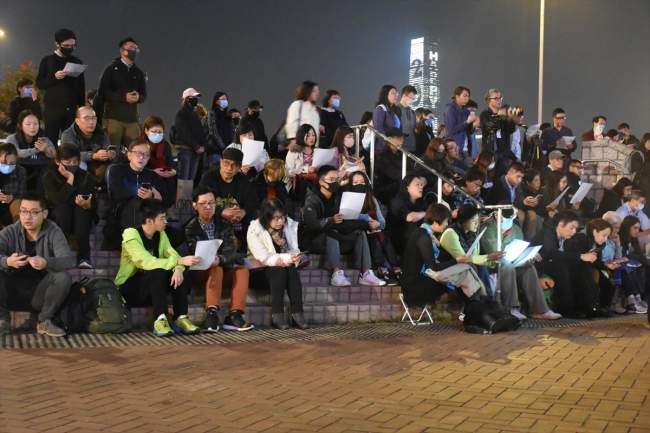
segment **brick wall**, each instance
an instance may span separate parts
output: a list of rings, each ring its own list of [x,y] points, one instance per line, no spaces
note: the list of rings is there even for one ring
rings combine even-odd
[[[593,185],[588,195],[599,203],[602,197],[604,188],[611,188],[622,176],[622,167],[626,158],[633,150],[627,146],[616,142],[602,140],[604,141],[588,141],[582,143],[582,160],[598,160],[607,159],[618,163],[621,167],[614,166],[604,162],[594,163],[586,163],[582,178],[586,182],[592,183]]]

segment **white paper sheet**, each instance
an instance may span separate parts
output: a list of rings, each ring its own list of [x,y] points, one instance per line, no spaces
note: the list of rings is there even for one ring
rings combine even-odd
[[[214,239],[216,240],[198,241],[197,242],[196,248],[194,256],[201,256],[201,261],[197,264],[188,268],[191,270],[203,270],[208,269],[215,259],[218,250],[223,241],[218,239]]]
[[[365,197],[365,193],[361,193],[349,192],[345,191],[343,194],[341,199],[339,213],[342,214],[344,219],[350,219],[354,220],[358,219],[362,209]]]
[[[528,128],[526,131],[526,136],[530,138],[531,137],[539,130],[540,124],[536,124],[528,127]]]
[[[570,203],[574,203],[581,202],[589,191],[593,184],[589,183],[583,182],[580,186],[579,188],[570,201]]]
[[[568,190],[570,188],[566,187],[558,196],[554,201],[549,204],[550,205],[558,205],[560,201],[565,194]]]
[[[567,145],[573,144],[574,139],[575,141],[575,136],[565,136],[563,137],[562,137],[564,141],[564,144]]]
[[[247,138],[243,138],[242,142],[242,146],[243,158],[242,165],[248,165],[255,168],[259,164],[264,153],[264,142],[260,141],[252,140]]]
[[[319,168],[324,165],[330,164],[334,156],[335,149],[320,149],[318,148],[313,150],[313,159],[312,166]],[[338,167],[335,168],[338,169]]]
[[[62,70],[67,72],[67,76],[76,77],[83,73],[84,71],[87,67],[87,65],[82,65],[68,62]]]
[[[509,264],[516,260],[528,246],[530,242],[526,242],[521,240],[515,239],[505,247],[504,251],[506,252],[506,256],[505,256],[498,262]]]
[[[520,257],[522,257],[513,265],[516,267],[520,267],[526,265],[526,263],[534,258],[537,254],[541,248],[541,246],[536,246],[532,247],[529,247],[522,253]]]
[[[484,228],[481,232],[477,237],[473,244],[470,247],[466,254],[466,255],[471,256],[474,250],[479,243],[479,242],[481,238],[485,232],[487,228]]]

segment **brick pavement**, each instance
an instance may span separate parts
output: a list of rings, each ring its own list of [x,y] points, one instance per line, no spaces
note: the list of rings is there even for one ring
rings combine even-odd
[[[157,346],[117,348],[0,350],[0,431],[5,432],[209,432],[483,432],[650,432],[650,327],[638,324],[528,330],[491,336],[445,335],[364,340],[336,340],[253,343],[195,346]]]

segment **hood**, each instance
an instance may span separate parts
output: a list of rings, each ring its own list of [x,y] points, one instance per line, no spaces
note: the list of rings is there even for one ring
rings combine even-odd
[[[453,107],[455,111],[461,112],[465,112],[465,110],[470,111],[465,108],[461,109],[461,107],[455,102],[457,101],[453,101],[447,104],[446,103],[446,107]]]
[[[288,147],[288,151],[300,153],[302,152],[302,146],[296,143],[293,144]]]

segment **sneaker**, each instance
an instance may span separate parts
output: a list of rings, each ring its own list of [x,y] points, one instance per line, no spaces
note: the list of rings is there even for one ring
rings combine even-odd
[[[224,319],[223,330],[240,331],[246,331],[254,328],[254,325],[249,323],[245,321],[243,312],[239,310],[234,310]]]
[[[518,308],[511,308],[511,309],[510,313],[518,319],[518,320],[523,321],[527,320],[527,316],[526,316],[520,312]]]
[[[556,313],[551,310],[550,310],[543,314],[534,314],[531,316],[535,319],[550,320],[556,320],[562,318],[562,315]]]
[[[648,312],[648,308],[644,306],[639,302],[640,303],[636,303],[636,313],[639,314],[645,314]]]
[[[384,274],[383,275],[383,279],[386,283],[387,286],[395,286],[399,284],[399,280],[397,278],[393,273],[388,272]]]
[[[5,335],[9,335],[11,331],[11,329],[10,322],[5,320],[0,320],[0,338],[1,338]]]
[[[174,333],[182,333],[188,335],[196,334],[200,333],[200,328],[193,324],[190,320],[186,315],[180,315],[175,321],[172,329]]]
[[[646,310],[648,307],[648,305],[646,301],[642,300],[638,301],[637,300],[637,304],[639,304],[645,308]]]
[[[347,279],[344,274],[345,273],[341,270],[340,270],[333,273],[331,279],[330,284],[334,286],[340,286],[338,287],[347,286],[351,286],[351,284]]]
[[[153,334],[158,337],[162,337],[169,336],[174,334],[174,332],[170,326],[166,317],[164,317],[154,321]]]
[[[367,270],[365,273],[361,274],[359,278],[358,283],[362,285],[379,286],[384,286],[388,283],[384,280],[381,280],[375,276],[373,270]]]
[[[78,266],[76,266],[80,269],[93,269],[93,267],[90,261],[91,260],[82,259],[84,260],[79,261]]]
[[[205,324],[204,329],[205,332],[215,332],[219,331],[221,324],[218,313],[218,309],[212,307],[207,309],[207,315]]]
[[[37,334],[43,334],[48,335],[52,337],[62,337],[66,335],[66,332],[62,329],[54,324],[51,320],[46,320],[38,323],[37,328]]]

